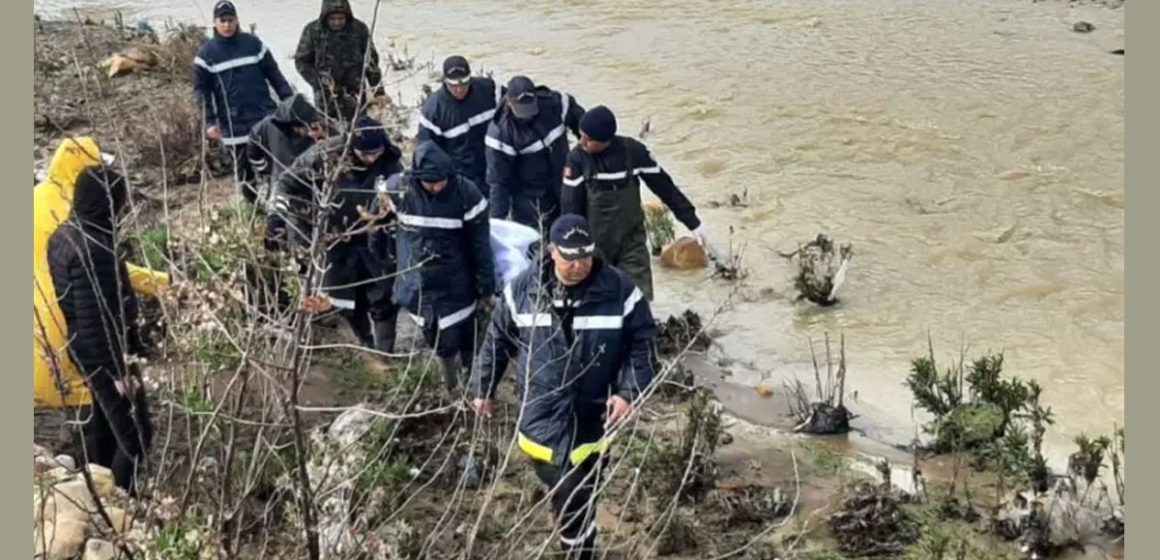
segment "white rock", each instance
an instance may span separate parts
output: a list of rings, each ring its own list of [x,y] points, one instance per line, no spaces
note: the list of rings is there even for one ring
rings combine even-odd
[[[74,459],[70,456],[61,454],[55,457],[54,460],[56,464],[71,471],[76,471],[76,464]]]
[[[371,428],[375,419],[374,415],[360,408],[354,408],[337,417],[327,431],[328,437],[344,447],[351,446],[360,440]]]

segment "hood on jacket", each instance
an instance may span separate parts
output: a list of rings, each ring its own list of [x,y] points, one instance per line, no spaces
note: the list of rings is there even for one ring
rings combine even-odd
[[[310,123],[322,120],[322,114],[300,93],[296,93],[287,99],[280,101],[272,116],[272,120],[277,124],[289,126]]]
[[[84,169],[77,178],[74,190],[72,214],[80,221],[111,228],[116,216],[128,201],[128,191],[123,177],[110,168],[102,165],[92,165]]]
[[[348,0],[323,0],[321,5],[320,22],[323,26],[323,29],[330,30],[326,20],[331,13],[337,12],[341,12],[346,15],[348,20],[347,24],[348,28],[354,18],[353,13]]]
[[[47,170],[46,182],[52,183],[65,190],[63,194],[67,197],[71,196],[72,187],[82,170],[89,166],[97,164],[103,160],[107,163],[111,163],[111,157],[101,153],[98,145],[92,137],[83,136],[66,138],[59,144],[52,158]]]
[[[452,175],[454,166],[452,159],[443,149],[429,139],[419,144],[416,149],[412,175],[418,180],[422,181],[435,182],[448,178]]]

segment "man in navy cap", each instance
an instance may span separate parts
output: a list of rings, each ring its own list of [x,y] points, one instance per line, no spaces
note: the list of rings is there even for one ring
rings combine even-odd
[[[566,131],[570,130],[579,137],[579,120],[585,111],[571,95],[536,85],[526,76],[518,76],[509,80],[504,98],[506,102],[488,127],[485,139],[491,217],[512,220],[536,229],[545,235],[548,226],[559,213],[559,200],[563,168],[569,147]]]
[[[503,302],[497,304],[482,347],[472,387],[476,412],[491,416],[491,400],[511,358],[516,360],[516,394],[521,399],[517,440],[522,451],[532,459],[539,479],[552,489],[551,502],[561,528],[561,547],[569,558],[593,558],[596,535],[594,493],[608,442],[606,431],[631,415],[634,403],[651,382],[653,374],[651,358],[657,329],[647,300],[627,275],[597,258],[595,240],[584,216],[564,214],[552,224],[549,239],[550,259],[521,273],[504,288]]]
[[[245,154],[251,129],[260,121],[275,110],[276,104],[271,94],[271,86],[280,100],[292,97],[293,92],[280,70],[274,56],[259,38],[251,34],[240,31],[235,5],[228,0],[221,0],[215,4],[213,11],[214,23],[213,37],[202,46],[194,60],[195,91],[204,115],[205,133],[210,140],[221,142],[231,153],[235,169],[235,178],[246,201],[254,204],[257,197],[253,171]]]
[[[322,289],[347,320],[362,345],[384,353],[393,352],[398,308],[392,297],[395,265],[393,253],[372,250],[369,242],[372,230],[382,228],[393,231],[392,215],[367,221],[377,192],[383,190],[389,177],[402,171],[401,151],[391,143],[381,123],[372,118],[364,116],[359,118],[350,134],[337,135],[312,146],[295,160],[276,185],[267,230],[274,244],[287,238],[296,246],[310,246],[315,226],[323,228],[321,238],[327,253],[327,270]]]
[[[443,87],[431,94],[423,104],[419,118],[418,141],[431,140],[452,158],[455,171],[475,183],[486,199],[488,195],[486,180],[486,156],[484,138],[489,124],[492,120],[500,103],[501,90],[492,79],[480,76],[472,76],[468,62],[463,56],[449,56],[443,63]]]
[[[633,138],[617,135],[617,124],[614,114],[606,106],[597,106],[585,113],[580,121],[580,143],[568,153],[563,180],[562,211],[586,215],[590,221],[599,253],[605,261],[623,270],[632,277],[651,302],[653,295],[650,255],[647,248],[647,238],[640,189],[641,179],[694,235],[711,257],[717,258],[716,251],[709,245],[705,229],[693,205],[675,184],[670,176],[652,157],[647,147]]]

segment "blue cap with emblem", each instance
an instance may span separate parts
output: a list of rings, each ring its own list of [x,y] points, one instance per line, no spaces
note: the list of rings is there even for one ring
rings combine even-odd
[[[595,256],[595,243],[590,231],[587,220],[582,216],[575,214],[564,214],[555,220],[550,229],[550,241],[567,261]]]

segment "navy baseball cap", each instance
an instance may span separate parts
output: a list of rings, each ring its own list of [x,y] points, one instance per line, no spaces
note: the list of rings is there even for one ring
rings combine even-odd
[[[563,257],[568,260],[575,260],[594,256],[596,251],[594,239],[591,234],[587,220],[582,216],[575,214],[564,214],[555,220],[550,229],[550,241],[558,250]]]
[[[228,0],[221,0],[215,4],[213,11],[213,15],[215,19],[225,16],[237,16],[236,8],[232,2]]]
[[[470,66],[467,60],[463,56],[455,55],[445,59],[443,63],[443,78],[447,83],[461,84],[469,81],[471,74]]]
[[[531,79],[525,76],[516,76],[510,80],[507,85],[505,97],[508,102],[510,102],[512,109],[516,116],[522,118],[530,118],[535,117],[538,113],[538,104],[535,86]]]

